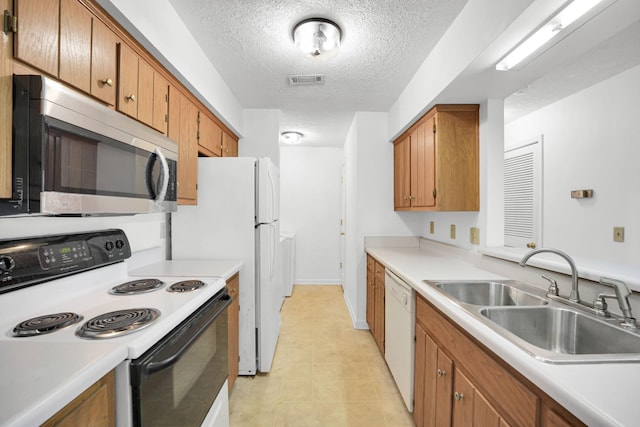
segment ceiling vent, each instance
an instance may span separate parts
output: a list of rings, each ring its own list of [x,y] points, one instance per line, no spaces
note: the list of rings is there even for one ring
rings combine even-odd
[[[324,83],[325,76],[320,74],[315,75],[288,75],[289,86],[317,85],[323,85]]]

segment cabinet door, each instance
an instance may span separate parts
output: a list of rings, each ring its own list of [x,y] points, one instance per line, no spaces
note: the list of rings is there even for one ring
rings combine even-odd
[[[236,379],[237,379],[239,367],[239,277],[236,273],[227,283],[227,289],[229,294],[233,299],[231,304],[228,308],[228,316],[229,364],[229,377],[228,379],[229,391],[231,391]]]
[[[227,133],[223,131],[222,136],[222,157],[238,157],[238,141],[231,136]]]
[[[89,94],[91,86],[91,48],[92,26],[92,13],[76,0],[60,0],[59,69],[59,79]]]
[[[410,201],[412,207],[430,207],[435,206],[435,141],[433,129],[434,123],[434,118],[433,116],[410,135],[410,160],[411,164],[410,183],[411,192],[412,196]]]
[[[169,89],[168,120],[168,125],[167,134],[169,138],[179,143],[180,135],[180,117],[181,101],[182,95],[179,91],[175,86],[170,86]]]
[[[435,402],[435,422],[434,426],[443,426],[451,424],[452,403],[453,373],[453,362],[442,350],[438,349],[437,364],[437,378]]]
[[[53,76],[58,76],[59,23],[60,0],[14,0],[14,13],[18,18],[19,24],[14,41],[14,57],[31,65]]]
[[[436,391],[438,376],[438,368],[437,364],[438,352],[437,346],[424,329],[418,322],[416,325],[416,337],[414,367],[414,421],[417,427],[436,426]]]
[[[154,70],[146,61],[141,58],[138,58],[138,104],[137,119],[149,126],[153,126],[154,91]]]
[[[138,61],[138,57],[136,53],[124,43],[120,43],[119,48],[119,70],[118,75],[119,83],[117,109],[121,112],[134,118],[138,118]]]
[[[112,371],[106,375],[87,389],[79,396],[44,423],[41,425],[45,427],[103,426],[108,427],[115,427],[116,423],[115,402],[115,371]]]
[[[169,87],[169,82],[161,74],[154,70],[154,75],[153,79],[154,83],[153,94],[153,115],[152,126],[157,130],[164,134],[167,134],[168,117]]]
[[[118,38],[103,22],[94,17],[92,32],[91,67],[91,83],[90,88],[91,94],[109,105],[115,105],[116,101],[117,71],[117,52]]]
[[[197,198],[197,145],[198,111],[196,106],[189,100],[185,97],[181,97],[180,118],[180,136],[178,146],[178,196],[180,204],[188,204],[195,205]]]
[[[372,333],[373,333],[374,329],[375,313],[375,262],[373,258],[369,255],[367,255],[367,279],[366,302],[366,320]]]
[[[394,208],[403,208],[410,207],[411,202],[410,177],[410,141],[408,137],[394,143]]]
[[[452,425],[455,427],[462,427],[473,426],[474,416],[474,388],[467,378],[458,370],[456,368],[453,391],[453,411]]]
[[[376,261],[375,264],[375,293],[374,302],[375,306],[374,311],[374,326],[375,324],[374,334],[375,340],[381,353],[384,354],[385,328],[385,288],[384,281],[385,279],[384,266]]]
[[[198,143],[198,147],[200,151],[209,156],[221,157],[222,132],[221,129],[206,113],[200,112]]]

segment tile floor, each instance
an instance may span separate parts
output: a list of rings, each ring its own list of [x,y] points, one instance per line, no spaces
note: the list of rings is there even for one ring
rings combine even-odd
[[[293,296],[286,299],[281,312],[282,326],[271,373],[239,377],[230,396],[231,427],[290,426],[300,427],[313,426],[341,427],[414,426],[411,413],[407,411],[390,373],[369,331],[353,329],[340,286],[295,286]]]

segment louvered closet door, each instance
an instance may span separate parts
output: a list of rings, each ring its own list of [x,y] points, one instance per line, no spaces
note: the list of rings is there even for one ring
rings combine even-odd
[[[533,143],[505,152],[504,163],[504,212],[505,218],[504,231],[505,245],[515,247],[526,247],[533,248],[541,246],[541,225],[542,214],[541,210],[542,182],[541,151],[541,138]]]

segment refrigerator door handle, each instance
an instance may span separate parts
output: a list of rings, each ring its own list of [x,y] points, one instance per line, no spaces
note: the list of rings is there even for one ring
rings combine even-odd
[[[269,273],[269,277],[270,281],[273,280],[275,270],[276,248],[276,224],[272,223],[267,224],[271,227],[272,231],[272,249],[270,252],[270,257],[271,257],[269,266],[270,268]]]
[[[267,173],[269,181],[269,186],[271,194],[270,202],[271,206],[270,219],[273,220],[277,219],[276,216],[276,212],[275,207],[276,201],[275,186],[272,174],[272,170],[270,168]]]

